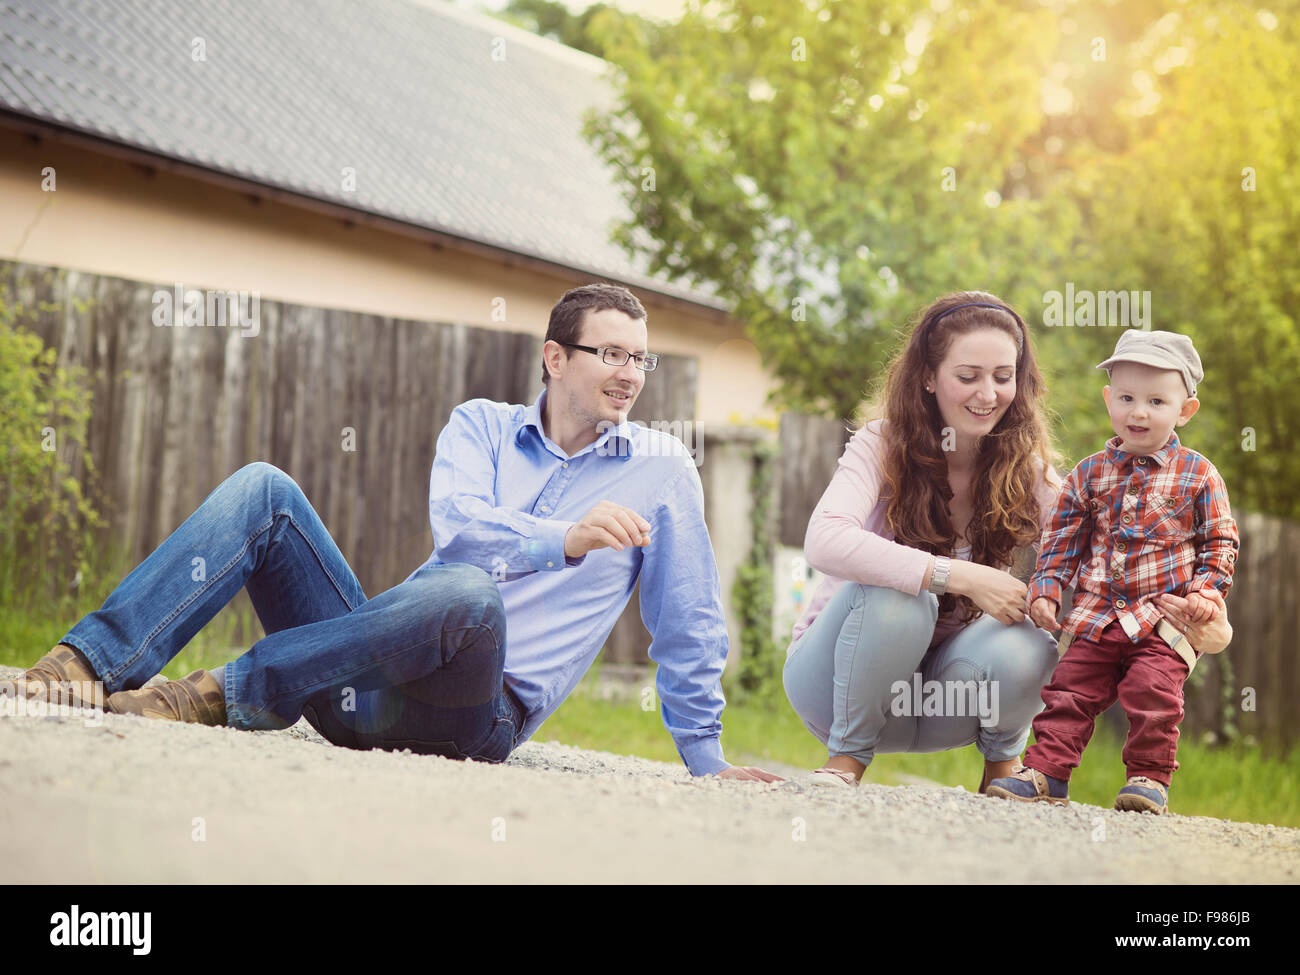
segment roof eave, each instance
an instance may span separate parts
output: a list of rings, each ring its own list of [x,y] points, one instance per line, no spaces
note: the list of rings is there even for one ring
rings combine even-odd
[[[694,299],[677,290],[647,278],[628,279],[624,276],[593,268],[565,264],[533,254],[524,253],[389,216],[310,195],[303,192],[237,176],[106,137],[100,134],[53,122],[0,107],[0,125],[7,125],[37,140],[46,138],[120,159],[151,170],[163,170],[212,184],[262,200],[268,200],[331,217],[348,224],[370,226],[427,243],[436,249],[453,249],[516,267],[565,276],[596,277],[635,288],[643,300],[651,294],[650,305],[684,307],[721,325],[732,321],[723,301]]]

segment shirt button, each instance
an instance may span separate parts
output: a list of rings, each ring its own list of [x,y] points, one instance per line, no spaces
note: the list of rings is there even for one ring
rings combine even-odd
[[[1116,550],[1122,553],[1127,550],[1127,546],[1125,542],[1121,541],[1116,543]]]
[[[1130,514],[1123,514],[1122,519],[1123,523],[1128,524],[1132,524],[1133,520],[1133,516]]]
[[[1135,460],[1137,464],[1142,465],[1146,463],[1147,457],[1139,457]]]
[[[541,511],[545,512],[549,512],[550,508],[544,505],[541,507]]]
[[[569,463],[567,462],[563,462],[562,465],[563,468],[567,468],[569,467]]]
[[[1119,570],[1114,570],[1112,573],[1112,579],[1118,581],[1122,579],[1123,573]]]
[[[1117,609],[1124,610],[1127,606],[1127,601],[1121,598],[1115,601],[1115,605]]]
[[[1132,485],[1128,490],[1128,494],[1135,496],[1139,494],[1140,488],[1136,485]]]
[[[548,568],[552,568],[553,566],[553,562],[548,560],[547,564],[546,562]]]

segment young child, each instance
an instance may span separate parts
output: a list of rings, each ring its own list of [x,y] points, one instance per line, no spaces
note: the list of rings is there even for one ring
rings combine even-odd
[[[1231,583],[1239,542],[1225,486],[1216,469],[1201,455],[1182,446],[1174,432],[1197,412],[1196,384],[1203,378],[1201,363],[1189,337],[1169,332],[1128,330],[1121,335],[1113,355],[1099,365],[1111,378],[1103,393],[1116,437],[1076,466],[1063,486],[1043,537],[1037,568],[1029,586],[1030,615],[1037,626],[1055,630],[1062,590],[1078,574],[1073,610],[1062,626],[1074,638],[1042,693],[1046,708],[1033,721],[1035,744],[1027,750],[1022,769],[989,785],[988,794],[1013,799],[1068,804],[1068,780],[1092,734],[1095,717],[1119,698],[1131,725],[1123,756],[1128,777],[1114,808],[1165,813],[1183,707],[1183,683],[1199,655],[1160,612],[1154,600],[1165,593],[1186,597],[1193,620],[1210,620]]]

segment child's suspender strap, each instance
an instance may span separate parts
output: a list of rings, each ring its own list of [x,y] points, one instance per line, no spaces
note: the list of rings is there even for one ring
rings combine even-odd
[[[1194,667],[1197,659],[1197,655],[1186,635],[1182,633],[1166,619],[1161,619],[1156,626],[1156,633],[1187,663],[1189,675]]]
[[[1161,619],[1158,623],[1155,630],[1156,634],[1174,650],[1187,665],[1189,676],[1195,666],[1198,656],[1186,635],[1177,630],[1167,619]],[[1068,631],[1063,630],[1058,641],[1058,655],[1063,657],[1075,637]]]

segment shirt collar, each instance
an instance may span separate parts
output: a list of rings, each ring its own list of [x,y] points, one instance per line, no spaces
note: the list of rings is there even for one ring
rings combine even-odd
[[[1120,448],[1121,438],[1117,435],[1107,442],[1107,458],[1110,463],[1118,467],[1130,466],[1137,456]],[[1180,448],[1180,444],[1176,434],[1171,432],[1169,441],[1157,451],[1149,455],[1150,462],[1160,467],[1168,466]]]
[[[617,456],[630,456],[635,453],[637,441],[634,425],[625,420],[616,425],[609,424],[594,442],[574,456],[602,448],[612,438],[619,438],[623,443],[616,448],[604,452]],[[534,430],[542,443],[554,446],[558,452],[559,447],[549,440],[544,430],[542,420],[548,390],[544,389],[535,400],[525,411],[523,422],[516,432],[516,441],[522,443],[526,431],[530,428]]]
[[[545,388],[532,404],[525,409],[523,422],[517,430],[515,436],[517,441],[522,443],[525,433],[530,427],[535,430],[539,438],[545,442],[546,438],[541,420],[546,394]]]

